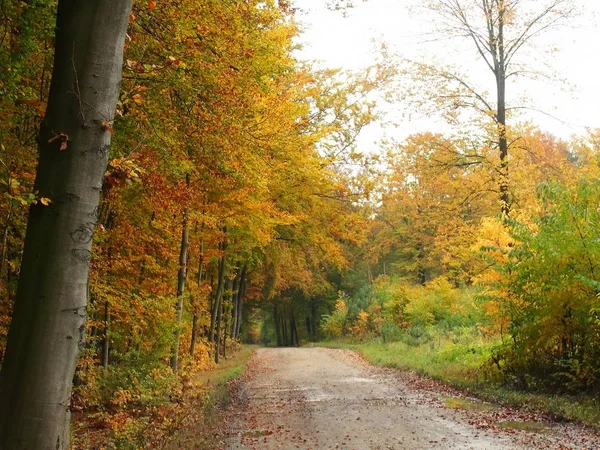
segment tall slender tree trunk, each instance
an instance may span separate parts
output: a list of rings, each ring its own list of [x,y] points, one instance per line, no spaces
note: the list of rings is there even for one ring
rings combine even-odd
[[[173,371],[177,372],[178,369],[179,349],[181,333],[181,326],[184,303],[184,297],[186,285],[187,273],[187,263],[189,243],[189,210],[185,207],[183,215],[183,221],[179,260],[179,264],[177,288],[176,319],[176,326],[173,347],[172,345],[170,364]],[[186,177],[186,186],[189,190],[190,182],[190,178],[188,174]]]
[[[192,318],[192,325],[191,336],[189,352],[190,356],[194,356],[198,330],[198,315],[196,311],[195,311]]]
[[[227,242],[225,241],[221,244],[221,248],[223,253],[219,263],[218,274],[218,278],[217,289],[214,297],[213,306],[211,314],[211,324],[209,337],[209,341],[211,342],[215,341],[215,331],[217,323],[217,319],[220,309],[222,303],[222,299],[224,287],[224,282],[226,267],[226,256]]]
[[[236,325],[234,338],[239,338],[240,336],[241,329],[243,317],[243,310],[244,300],[246,296],[247,291],[248,277],[248,272],[247,265],[245,265],[242,271],[240,286],[240,289],[238,293],[238,300]]]
[[[282,333],[282,341],[284,346],[289,346],[289,339],[287,325],[285,308],[283,308],[282,313],[281,311],[280,317]]]
[[[197,337],[198,331],[199,305],[198,303],[200,294],[198,294],[197,301],[193,305],[192,331],[191,332],[190,348],[189,350],[190,356],[194,356]],[[199,254],[198,271],[196,279],[196,283],[198,291],[200,292],[202,281],[204,274],[204,239],[202,235]],[[204,230],[204,222],[201,229],[202,234]]]
[[[87,307],[87,286],[93,234],[97,218],[99,196],[108,160],[112,122],[118,97],[122,69],[124,40],[131,7],[131,0],[59,0],[56,31],[55,59],[48,106],[38,134],[39,158],[35,187],[40,197],[50,198],[53,204],[46,206],[39,203],[30,207],[18,292],[0,379],[0,449],[60,450],[69,448],[69,431],[71,386],[80,349],[85,345],[85,326]]]
[[[509,184],[508,145],[506,130],[506,76],[504,68],[505,65],[503,47],[503,28],[501,23],[499,27],[499,39],[501,44],[499,47],[499,59],[496,70],[497,100],[497,115],[498,141],[500,161],[499,176],[500,174],[499,191],[500,195],[501,211],[504,216],[508,218],[510,211]]]
[[[273,315],[275,328],[276,336],[277,346],[283,346],[282,333],[278,310],[277,306],[274,306],[273,311]]]
[[[291,321],[291,325],[292,345],[294,346],[298,346],[300,345],[299,340],[299,336],[298,334],[296,322],[294,317],[292,314]]]
[[[507,68],[504,30],[507,10],[505,4],[501,2],[496,4],[497,12],[497,18],[494,14],[494,6],[492,2],[483,1],[483,8],[487,22],[489,50],[493,64],[492,70],[494,74],[496,82],[496,94],[497,108],[496,112],[497,140],[500,161],[499,172],[499,196],[501,212],[503,216],[508,217],[510,210],[509,185],[508,146],[506,131],[506,66]]]
[[[214,359],[215,363],[219,363],[221,347],[221,334],[222,322],[223,308],[223,304],[224,303],[220,302],[218,308],[217,318],[216,323],[216,333],[215,352]]]
[[[0,257],[0,282],[4,276],[4,272],[5,262],[7,258],[8,250],[8,233],[12,217],[13,211],[12,200],[10,203],[8,212],[6,217],[2,240],[2,251]]]
[[[312,342],[316,342],[317,335],[316,330],[317,332],[317,306],[313,300],[311,303],[311,340]]]
[[[237,316],[238,301],[241,284],[241,271],[238,269],[235,277],[233,281],[232,291],[231,298],[231,317],[229,329],[230,337],[235,340],[235,335]]]
[[[226,355],[226,345],[229,327],[230,326],[231,304],[233,297],[233,292],[234,280],[228,278],[226,288],[226,294],[223,302],[222,309],[222,315],[221,319],[223,332],[222,335],[222,354],[225,359]]]
[[[101,363],[104,370],[108,369],[110,342],[109,334],[110,330],[110,306],[108,301],[105,301],[104,310],[104,331],[102,351],[102,358]]]

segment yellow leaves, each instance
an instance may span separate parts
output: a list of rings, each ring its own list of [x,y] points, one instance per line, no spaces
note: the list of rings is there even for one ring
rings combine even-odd
[[[49,198],[45,197],[40,197],[37,199],[42,205],[47,206],[48,206],[53,203],[52,202]]]
[[[343,295],[343,293],[339,292],[340,297],[336,300],[335,305],[335,310],[339,312],[344,314],[348,311],[346,300]]]
[[[132,393],[128,390],[118,389],[114,394],[111,400],[111,404],[119,408],[124,408],[132,399]]]
[[[499,219],[491,217],[482,218],[478,233],[478,239],[473,248],[474,251],[479,251],[483,248],[493,250],[493,254],[499,258],[504,259],[508,249],[514,245],[514,240],[510,235],[508,227]]]
[[[144,103],[143,97],[138,93],[137,93],[132,96],[132,99],[135,103],[140,105]]]

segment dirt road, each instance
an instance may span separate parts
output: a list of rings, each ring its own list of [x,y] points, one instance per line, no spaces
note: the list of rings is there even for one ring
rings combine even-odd
[[[227,450],[242,449],[455,449],[526,449],[530,448],[583,449],[599,448],[597,434],[570,425],[549,423],[533,415],[457,398],[458,394],[440,385],[408,373],[372,367],[350,351],[319,348],[258,349],[251,359],[231,409],[225,446]],[[453,401],[473,407],[458,409],[445,407]],[[516,430],[519,423],[527,424],[538,432]],[[512,427],[504,427],[501,421],[516,425]]]

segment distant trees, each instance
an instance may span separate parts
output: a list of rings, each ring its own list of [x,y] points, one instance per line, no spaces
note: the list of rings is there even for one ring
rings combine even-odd
[[[492,119],[491,132],[498,150],[497,181],[501,212],[507,216],[510,211],[511,201],[509,189],[509,149],[511,145],[507,136],[507,117],[510,112],[520,108],[515,104],[507,105],[507,81],[521,77],[538,77],[542,73],[523,57],[526,47],[531,46],[538,36],[562,25],[575,11],[571,0],[522,1],[518,0],[427,0],[422,6],[427,12],[436,15],[435,32],[439,37],[466,41],[472,46],[480,60],[493,75],[493,93],[490,97],[465,70],[428,64],[418,64],[415,74],[430,84],[423,92],[451,117],[455,117],[464,108],[482,113],[484,118]]]

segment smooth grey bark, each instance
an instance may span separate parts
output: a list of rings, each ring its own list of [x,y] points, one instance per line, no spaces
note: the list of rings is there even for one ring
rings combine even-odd
[[[69,405],[73,378],[79,353],[85,343],[85,327],[87,307],[87,285],[92,242],[103,176],[107,166],[111,135],[110,130],[118,97],[121,78],[124,42],[131,6],[131,0],[59,0],[57,16],[55,57],[48,106],[38,134],[39,157],[35,188],[40,197],[51,198],[52,205],[35,204],[30,208],[18,289],[5,357],[0,375],[0,449],[60,450],[69,448]]]

